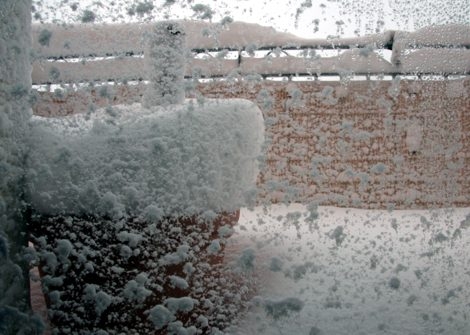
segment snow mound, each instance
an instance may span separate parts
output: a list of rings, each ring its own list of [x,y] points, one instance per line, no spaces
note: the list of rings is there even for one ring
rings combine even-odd
[[[39,117],[32,118],[30,139],[31,153],[27,162],[27,198],[36,213],[51,215],[67,214],[71,215],[92,214],[117,218],[129,215],[142,215],[155,221],[165,216],[181,216],[235,210],[246,203],[255,188],[257,162],[264,136],[264,126],[262,114],[256,105],[246,100],[233,99],[229,100],[187,100],[184,104],[161,107],[144,108],[139,104],[102,109],[95,112],[54,119]]]

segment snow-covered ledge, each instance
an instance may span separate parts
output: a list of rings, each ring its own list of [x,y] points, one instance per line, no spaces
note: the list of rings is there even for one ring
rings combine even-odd
[[[151,40],[145,58],[152,57],[146,62],[153,71],[150,75],[151,83],[145,95],[143,104],[122,105],[64,118],[50,118],[34,117],[32,121],[31,144],[31,154],[28,159],[27,196],[35,213],[50,215],[71,214],[93,214],[110,216],[116,218],[128,215],[135,216],[144,215],[145,219],[156,220],[166,216],[185,216],[235,210],[244,205],[253,194],[257,172],[257,161],[264,138],[264,125],[262,113],[254,103],[242,99],[219,100],[184,100],[180,103],[183,75],[177,58],[169,56]],[[166,32],[172,38],[184,37],[184,33],[178,35],[173,28],[150,32],[151,38],[162,38],[156,31]],[[183,45],[175,42],[172,47]]]

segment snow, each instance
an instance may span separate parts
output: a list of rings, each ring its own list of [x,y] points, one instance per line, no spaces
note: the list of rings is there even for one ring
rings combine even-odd
[[[117,237],[119,241],[127,243],[131,248],[136,248],[142,240],[143,239],[142,235],[125,231],[118,233]]]
[[[30,48],[30,17],[28,1],[2,1],[0,8],[1,16],[11,16],[11,21],[0,23],[0,156],[0,168],[2,172],[2,176],[6,176],[0,184],[0,215],[1,221],[0,234],[3,247],[17,248],[8,242],[3,234],[9,234],[9,231],[2,231],[11,225],[12,215],[19,208],[16,197],[20,191],[18,185],[22,172],[21,163],[25,149],[23,140],[26,129],[25,125],[31,114],[28,101],[28,96],[31,85],[30,73],[31,69],[29,52]],[[9,221],[8,225],[5,220]]]
[[[352,72],[364,74],[380,74],[395,73],[398,69],[385,59],[372,52],[367,55],[361,55],[359,48],[343,52],[339,57],[312,57],[307,58],[290,56],[282,57],[270,57],[262,58],[242,57],[240,65],[237,59],[229,59],[209,57],[205,59],[187,58],[184,70],[185,76],[197,78],[202,77],[209,77],[227,76],[233,73],[239,73],[243,75],[250,75],[257,74],[262,75],[293,74],[297,73],[302,74],[308,73],[312,74],[333,73],[348,74]],[[34,63],[32,77],[35,84],[58,83],[71,83],[93,81],[101,82],[111,80],[122,82],[142,79],[146,77],[147,73],[144,60],[140,58],[120,56],[116,58],[94,60],[85,62],[54,62],[38,61]]]
[[[425,335],[442,333],[455,335],[468,334],[470,327],[468,315],[468,300],[470,296],[469,266],[466,251],[470,245],[470,208],[454,208],[423,210],[367,210],[294,204],[289,206],[279,205],[242,210],[239,224],[234,228],[235,232],[228,240],[225,263],[237,270],[241,264],[247,265],[244,269],[256,294],[251,300],[248,310],[237,310],[235,324],[221,332],[229,334],[385,334],[389,333]],[[149,309],[147,318],[157,330],[194,332],[203,329],[208,320],[202,313],[191,326],[178,321],[180,315],[191,314],[198,303],[209,310],[223,301],[194,300],[190,295],[178,298],[169,298]],[[146,297],[146,287],[152,279],[142,272],[127,286],[127,293],[122,295],[137,303]],[[98,286],[86,287],[85,299],[99,310],[115,298],[100,290]],[[60,287],[60,278],[44,278],[59,303],[61,292],[53,287]]]
[[[264,125],[262,113],[254,103],[242,99],[220,100],[184,100],[185,31],[181,22],[166,21],[151,25],[146,35],[145,61],[148,83],[141,104],[123,105],[101,109],[96,112],[52,119],[36,117],[31,121],[30,152],[27,163],[27,198],[36,213],[52,215],[69,214],[79,215],[91,213],[116,219],[126,216],[143,216],[152,223],[169,216],[183,217],[197,214],[206,217],[224,211],[233,211],[246,204],[248,196],[255,187],[257,172],[257,161],[264,138]],[[120,234],[120,241],[130,240],[130,247],[135,247],[138,242],[134,236]],[[129,246],[121,246],[121,255],[127,259],[132,254]]]
[[[285,298],[281,300],[274,300],[266,299],[263,303],[266,314],[276,320],[283,317],[288,317],[290,313],[299,312],[303,309],[304,303],[300,299],[293,297],[288,297],[290,298]]]
[[[55,249],[55,253],[58,254],[62,261],[66,260],[70,254],[73,250],[73,246],[71,242],[70,241],[65,239],[62,239],[57,241],[57,246]]]
[[[242,253],[238,260],[238,264],[241,270],[246,272],[247,271],[252,271],[254,268],[256,255],[255,257],[255,250],[251,248],[246,248]]]
[[[120,255],[123,259],[128,260],[133,254],[132,249],[126,245],[121,245],[120,250]]]
[[[179,264],[185,261],[189,257],[188,253],[190,249],[188,245],[182,245],[178,247],[176,252],[172,253],[166,254],[161,261],[162,265],[172,265]]]
[[[149,274],[134,272],[120,288],[112,281],[105,286],[83,283],[82,309],[90,305],[99,319],[113,303],[123,301],[141,304],[155,291],[164,290],[160,284],[195,293],[205,289],[198,280],[189,279],[195,270],[192,263],[199,246],[212,257],[217,257],[225,238],[233,234],[229,227],[220,228],[219,239],[209,240],[200,230],[184,236],[181,227],[160,227],[170,222],[161,219],[169,216],[186,217],[197,215],[210,221],[218,212],[231,211],[248,204],[255,187],[258,158],[263,140],[263,117],[256,105],[246,100],[183,100],[182,77],[184,72],[181,40],[176,39],[169,58],[156,43],[147,47],[146,66],[152,83],[141,104],[111,107],[84,114],[54,119],[35,117],[30,122],[31,136],[28,143],[31,149],[26,168],[26,198],[35,213],[55,216],[68,215],[79,216],[92,214],[111,218],[110,227],[100,230],[104,222],[94,222],[89,231],[99,233],[100,243],[106,244],[108,233],[117,239],[115,250],[122,258],[105,273],[114,273],[118,279],[126,267],[146,252],[145,247],[159,228],[169,232],[167,251],[145,256],[162,267],[180,265],[184,274],[167,276],[165,272]],[[253,213],[244,209],[240,225],[229,240],[237,249],[227,261],[237,272],[252,278],[259,295],[252,299],[251,307],[231,333],[373,334],[382,332],[426,334],[433,333],[466,334],[470,329],[467,313],[470,283],[468,277],[469,268],[465,253],[470,243],[467,231],[470,224],[469,209],[448,209],[425,211],[367,211],[321,207],[311,204],[258,208]],[[170,333],[196,334],[199,330],[178,320],[181,315],[191,315],[203,328],[209,321],[197,308],[235,308],[248,287],[240,287],[238,292],[223,289],[228,279],[216,278],[204,299],[191,296],[168,297],[143,313],[157,330],[164,328]],[[44,283],[55,314],[61,314],[60,305],[72,309],[74,304],[65,300],[64,278],[54,272],[72,266],[69,260],[74,255],[83,265],[84,271],[95,272],[93,259],[97,254],[105,265],[114,261],[100,250],[91,251],[96,244],[93,235],[80,243],[75,243],[76,234],[67,231],[66,238],[59,238],[54,246],[45,246],[40,254],[46,273]],[[247,46],[246,36],[256,36],[261,44],[293,37],[258,28],[253,33],[244,26],[224,35],[225,27],[217,26],[206,31],[232,46],[241,41]],[[360,71],[384,70],[385,62],[374,54],[355,49],[342,54],[345,68],[335,67],[336,71],[348,72],[356,65]],[[414,125],[406,141],[409,150],[419,149],[420,142]],[[141,215],[146,226],[137,233],[125,219]],[[13,123],[6,112],[1,117],[0,131],[7,134]],[[389,167],[379,162],[369,172],[380,176]],[[7,259],[9,242],[1,235],[0,250]],[[42,47],[53,44],[55,35],[42,34]],[[210,270],[211,264],[197,264],[198,275]],[[328,102],[334,98],[331,87],[321,93]],[[69,226],[84,231],[78,221],[70,218]],[[10,271],[9,277],[22,275],[20,271]],[[156,73],[161,67],[169,69],[169,73]],[[159,32],[153,32],[153,41],[160,39]],[[184,241],[171,241],[173,233]],[[16,95],[22,92],[17,86],[13,88]],[[221,320],[232,314],[220,314]]]
[[[150,31],[146,33],[146,47],[144,53],[145,70],[147,74],[147,78],[150,82],[146,87],[142,103],[144,107],[149,108],[153,106],[164,106],[174,104],[179,104],[184,102],[185,93],[183,80],[185,72],[185,54],[186,48],[184,27],[176,21],[163,21],[152,26]]]
[[[100,290],[98,286],[93,284],[89,284],[85,286],[83,298],[84,301],[91,301],[94,306],[95,311],[99,317],[110,305],[113,301],[113,297],[101,290]]]
[[[190,297],[181,297],[179,298],[170,298],[166,299],[165,303],[170,311],[173,313],[180,312],[190,312],[194,307],[194,300]]]
[[[168,310],[165,306],[161,305],[157,305],[151,309],[149,314],[149,318],[153,323],[155,327],[157,330],[162,328],[172,321],[175,320],[173,313]]]
[[[406,129],[406,135],[405,142],[409,152],[412,153],[416,153],[421,149],[421,145],[423,138],[423,128],[419,120],[410,120],[410,121]]]
[[[189,297],[182,297],[180,298],[170,298],[165,301],[165,303],[168,307],[161,305],[157,305],[150,310],[149,314],[149,318],[153,323],[156,330],[161,329],[168,326],[167,331],[172,334],[197,334],[197,327],[193,326],[187,328],[183,327],[182,323],[178,321],[171,323],[169,323],[177,319],[174,314],[178,312],[182,312],[186,313],[191,311],[194,306],[193,300]],[[201,323],[205,323],[203,319]]]
[[[404,53],[396,59],[399,63],[398,69],[404,73],[422,73],[445,74],[449,74],[470,73],[470,50],[466,49],[448,49],[444,48],[440,49],[432,48],[423,48],[408,53]]]
[[[227,333],[234,334],[414,334],[424,335],[440,333],[458,335],[468,334],[470,330],[468,303],[470,296],[469,265],[466,252],[470,245],[470,235],[467,234],[470,220],[470,208],[382,211],[316,206],[317,219],[310,220],[311,213],[306,205],[294,204],[289,206],[279,205],[242,211],[239,223],[227,246],[227,261],[236,267],[248,248],[255,258],[252,274],[257,291],[250,308],[240,316],[238,324]]]
[[[186,280],[185,279],[178,276],[169,276],[169,278],[171,286],[184,290],[189,288],[189,286]]]
[[[468,47],[470,44],[470,25],[450,24],[448,25],[439,25],[431,26],[412,32],[396,31],[394,37],[394,42],[392,58],[392,63],[397,64],[399,70],[408,73],[418,72],[445,73],[467,73],[470,69],[469,52]]]
[[[138,303],[143,303],[147,297],[149,297],[152,293],[152,291],[148,290],[145,286],[148,280],[147,274],[139,274],[135,280],[130,280],[126,285],[123,291],[123,296],[127,299],[131,301],[135,301]]]
[[[344,52],[338,56],[334,57],[307,57],[301,58],[292,56],[280,57],[267,57],[263,59],[255,58],[244,58],[240,65],[239,71],[243,74],[248,74],[273,75],[287,73],[295,74],[296,73],[325,74],[337,73],[341,74],[358,73],[393,73],[397,69],[387,61],[373,52],[363,55],[361,49],[352,49]]]
[[[26,151],[24,139],[27,131],[26,123],[31,115],[29,96],[31,85],[31,1],[25,0],[1,0],[0,5],[0,182],[0,333],[21,334],[31,334],[43,332],[44,326],[39,316],[29,313],[28,271],[23,253],[26,248],[26,228],[23,219],[20,214],[23,205],[21,201],[22,187],[23,162]]]
[[[432,25],[413,32],[395,31],[394,44],[399,42],[399,46],[403,48],[410,47],[416,47],[434,45],[438,45],[450,47],[455,46],[466,46],[470,45],[470,26],[461,24],[450,24],[446,25]]]
[[[161,216],[202,214],[209,212],[233,211],[246,203],[247,194],[254,189],[257,172],[257,161],[263,140],[263,117],[256,105],[248,101],[239,99],[223,100],[208,100],[203,101],[189,100],[183,104],[164,107],[143,108],[141,104],[120,105],[90,113],[61,118],[51,118],[34,117],[31,122],[31,134],[29,143],[31,150],[27,163],[27,198],[36,213],[55,215],[62,214],[85,214],[93,213],[117,218],[127,215],[141,215],[145,213],[146,218],[158,220]]]
[[[173,47],[180,50],[186,38],[188,50],[221,50],[217,57],[206,54],[206,59],[198,59],[183,51],[170,53],[165,67],[160,67],[158,61],[151,63],[151,57],[142,58],[134,56],[151,51],[163,53],[162,43],[154,44],[153,50],[148,43],[148,35],[154,35],[155,24],[125,24],[67,25],[63,26],[51,25],[34,26],[33,33],[34,49],[39,58],[34,62],[32,76],[36,84],[54,82],[69,83],[73,82],[114,80],[118,81],[139,80],[152,73],[158,73],[154,69],[171,68],[192,77],[210,77],[225,76],[237,72],[244,75],[306,74],[337,73],[342,75],[355,74],[434,73],[441,74],[468,73],[470,67],[468,45],[469,25],[431,26],[415,32],[393,31],[353,38],[307,39],[276,31],[272,28],[237,21],[225,25],[183,20],[172,22],[186,32]],[[244,50],[249,53],[262,48],[301,48],[313,50],[308,57],[242,57],[240,64],[238,59],[227,59],[223,56],[229,50]],[[319,57],[314,50],[349,48],[336,57]],[[165,87],[175,92],[180,85],[171,80],[172,76],[166,76]],[[388,54],[383,52],[393,42],[392,62],[388,62]],[[60,58],[76,58],[71,61],[46,61],[47,57]],[[185,62],[187,66],[178,66]],[[180,92],[178,99],[183,99]]]

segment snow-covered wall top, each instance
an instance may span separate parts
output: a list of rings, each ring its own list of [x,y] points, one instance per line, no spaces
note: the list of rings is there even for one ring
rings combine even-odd
[[[257,160],[261,150],[264,123],[261,112],[255,104],[246,100],[235,99],[231,100],[189,100],[185,104],[162,107],[142,108],[141,104],[103,109],[91,114],[82,114],[65,118],[50,119],[37,117],[32,120],[31,153],[27,165],[28,198],[35,212],[46,214],[85,214],[108,215],[114,218],[129,215],[144,215],[149,221],[172,215],[181,216],[234,210],[247,203],[253,195],[257,172]]]

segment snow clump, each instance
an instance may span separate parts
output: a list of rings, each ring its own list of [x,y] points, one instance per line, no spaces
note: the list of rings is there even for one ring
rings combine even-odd
[[[280,300],[274,300],[266,299],[264,302],[264,307],[267,314],[275,320],[279,319],[283,317],[287,317],[293,312],[297,312],[301,311],[305,304],[299,299],[294,297],[290,297]]]
[[[170,322],[176,319],[172,312],[169,311],[165,306],[161,305],[157,305],[151,309],[149,313],[149,317],[148,317],[155,327],[156,330],[161,329],[168,325]]]

